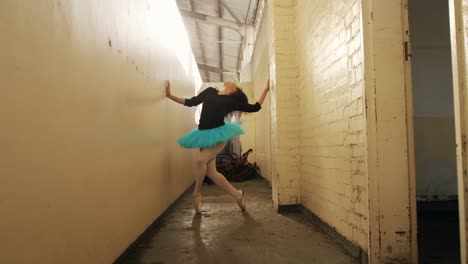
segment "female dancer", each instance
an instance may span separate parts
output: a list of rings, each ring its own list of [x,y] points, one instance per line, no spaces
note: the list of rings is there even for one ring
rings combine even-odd
[[[244,194],[242,190],[235,189],[216,169],[216,156],[224,147],[227,140],[232,137],[245,133],[238,124],[224,122],[225,116],[234,111],[249,112],[258,112],[269,90],[269,81],[259,99],[255,104],[249,104],[247,97],[235,83],[231,82],[224,82],[224,90],[218,91],[217,89],[210,87],[201,92],[200,94],[189,99],[180,98],[171,94],[170,85],[169,81],[166,81],[166,96],[175,102],[191,107],[203,103],[198,129],[194,129],[179,139],[178,141],[181,146],[187,148],[196,148],[200,149],[193,171],[195,181],[195,185],[193,195],[193,205],[197,214],[201,214],[201,188],[205,174],[219,186],[233,196],[242,210],[246,209],[244,201]]]

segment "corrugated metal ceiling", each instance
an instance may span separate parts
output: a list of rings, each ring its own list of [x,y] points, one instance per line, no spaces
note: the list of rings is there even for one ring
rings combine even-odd
[[[204,82],[237,81],[239,74],[242,61],[245,29],[243,25],[254,23],[258,4],[258,0],[177,0],[178,6],[184,20],[187,32],[189,36],[194,54],[200,71],[201,76]]]

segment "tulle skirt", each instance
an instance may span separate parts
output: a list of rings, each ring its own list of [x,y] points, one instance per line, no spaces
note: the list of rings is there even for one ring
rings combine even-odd
[[[244,134],[244,131],[240,125],[235,123],[228,123],[216,128],[204,130],[194,129],[178,139],[178,143],[185,148],[207,148],[216,146],[218,143],[223,142],[228,140],[232,137],[239,135]]]

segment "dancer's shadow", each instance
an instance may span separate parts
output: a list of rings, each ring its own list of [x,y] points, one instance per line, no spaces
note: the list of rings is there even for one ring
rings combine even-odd
[[[203,238],[201,232],[201,227],[203,219],[203,216],[199,214],[194,215],[192,221],[192,228],[194,239],[194,247],[193,251],[198,260],[197,263],[241,263],[243,262],[239,257],[234,254],[229,246],[233,244],[232,241],[226,241],[234,239],[242,241],[244,239],[244,235],[239,235],[239,233],[247,234],[251,232],[260,225],[248,212],[242,212],[244,220],[242,225],[227,234],[224,234],[222,238],[218,237],[212,242],[206,240],[210,236]],[[210,235],[216,235],[215,233]]]
[[[193,216],[192,223],[192,228],[194,239],[194,249],[193,247],[194,252],[198,259],[198,263],[213,263],[213,259],[212,259],[208,250],[201,236],[201,229],[202,215],[200,214],[196,214]]]

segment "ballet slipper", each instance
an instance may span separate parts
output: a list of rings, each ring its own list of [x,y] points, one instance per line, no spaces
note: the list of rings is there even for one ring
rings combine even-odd
[[[194,195],[193,198],[193,204],[196,214],[201,214],[201,194],[197,194],[199,195]]]
[[[240,190],[241,196],[242,197],[238,200],[236,200],[238,205],[242,211],[246,211],[246,207],[244,199],[244,191],[242,190]]]

